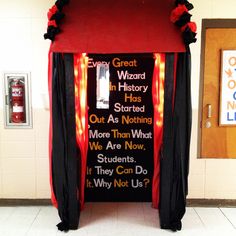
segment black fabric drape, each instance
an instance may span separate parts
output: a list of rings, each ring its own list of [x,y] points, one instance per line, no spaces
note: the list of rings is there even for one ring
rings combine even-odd
[[[164,109],[164,119],[163,146],[160,161],[161,168],[160,169],[160,200],[159,209],[161,228],[166,229],[170,229],[174,231],[179,230],[182,228],[181,220],[185,213],[188,180],[189,158],[189,152],[191,129],[191,122],[192,118],[191,107],[191,91],[190,74],[191,56],[189,52],[184,53],[179,53],[178,56],[176,76],[176,86],[173,113],[172,110],[172,105],[174,73],[174,64],[173,55],[167,55],[166,60],[165,94]]]
[[[165,71],[164,97],[164,121],[163,128],[163,143],[160,160],[160,197],[159,208],[160,220],[161,228],[169,228],[170,215],[171,207],[170,203],[171,193],[173,174],[173,137],[172,139],[173,133],[173,123],[172,104],[174,87],[174,54],[166,54]]]
[[[80,210],[77,191],[78,183],[78,172],[79,170],[78,165],[79,161],[77,148],[76,145],[75,110],[74,93],[74,77],[73,58],[73,54],[69,54],[53,53],[53,67],[52,90],[52,122],[53,126],[52,141],[52,174],[53,188],[58,205],[58,211],[61,221],[62,222],[57,225],[59,230],[64,231],[71,229],[77,229],[79,220]]]

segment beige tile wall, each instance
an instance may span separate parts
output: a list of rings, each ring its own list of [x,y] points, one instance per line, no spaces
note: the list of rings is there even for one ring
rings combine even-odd
[[[44,109],[34,110],[34,120],[33,129],[5,129],[1,124],[1,135],[0,170],[0,181],[1,198],[50,198],[49,177],[48,152],[48,112]]]
[[[3,194],[2,187],[2,150],[0,147],[0,198],[2,198],[2,192]],[[1,107],[0,110],[0,145],[2,141],[2,137],[3,121],[3,113]]]
[[[0,198],[50,198],[48,155],[48,122],[49,116],[47,108],[47,54],[50,43],[43,40],[43,33],[45,32],[47,23],[46,14],[49,8],[54,4],[55,0],[0,0],[0,27],[1,31],[0,44],[0,75],[1,79],[0,84]],[[191,155],[189,179],[189,198],[224,198],[229,199],[236,198],[236,160],[215,160],[197,159],[197,142],[199,87],[199,83],[201,24],[202,18],[235,18],[236,1],[232,0],[221,1],[215,0],[206,1],[202,0],[192,1],[195,7],[191,13],[198,26],[198,42],[191,45],[192,57],[192,88],[193,120],[191,150]],[[2,103],[2,87],[3,71],[27,71],[31,72],[33,116],[33,128],[21,130],[19,129],[4,129],[3,120]]]
[[[49,126],[49,111],[44,109],[43,112],[40,110],[35,111],[35,135],[36,141],[35,145],[36,171],[36,198],[48,198],[50,197],[49,176],[49,167],[48,150],[48,146],[49,140],[48,142]]]
[[[1,30],[0,45],[0,74],[1,78],[0,85],[0,94],[2,94],[2,81],[4,72],[10,72],[27,71],[31,73],[32,100],[33,112],[33,129],[4,129],[2,108],[3,100],[0,95],[0,198],[50,198],[49,180],[48,153],[47,149],[48,145],[48,112],[45,108],[47,105],[47,98],[45,101],[45,93],[47,97],[47,56],[50,42],[42,39],[47,27],[47,10],[56,2],[53,0],[8,0],[10,1],[0,0],[0,26]]]

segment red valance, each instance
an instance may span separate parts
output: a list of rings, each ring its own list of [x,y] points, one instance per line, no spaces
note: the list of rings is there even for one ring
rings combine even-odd
[[[174,0],[116,0],[118,1],[104,0],[100,1],[96,0],[70,0],[70,4],[66,5],[63,9],[65,16],[60,27],[62,32],[58,34],[55,40],[52,44],[51,51],[55,52],[90,53],[133,53],[156,52],[185,52],[185,47],[180,30],[170,20],[170,14],[174,7]]]

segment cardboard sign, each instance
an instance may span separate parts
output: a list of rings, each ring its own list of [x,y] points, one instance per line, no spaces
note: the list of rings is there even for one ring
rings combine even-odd
[[[222,50],[222,60],[221,81],[221,87],[220,106],[220,125],[236,125],[236,50]]]
[[[108,55],[89,55],[88,74],[89,138],[87,173],[85,196],[86,201],[151,201],[151,192],[153,169],[153,117],[152,94],[152,77],[154,64],[154,60],[152,54],[112,54]]]

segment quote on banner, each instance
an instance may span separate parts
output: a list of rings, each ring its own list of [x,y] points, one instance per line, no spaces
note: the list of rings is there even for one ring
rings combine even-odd
[[[89,138],[87,172],[85,196],[87,201],[150,201],[151,197],[153,166],[153,117],[152,94],[152,76],[154,64],[154,60],[151,54],[111,54],[109,55],[89,55],[88,70],[88,104]]]

